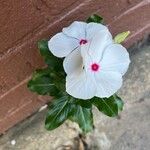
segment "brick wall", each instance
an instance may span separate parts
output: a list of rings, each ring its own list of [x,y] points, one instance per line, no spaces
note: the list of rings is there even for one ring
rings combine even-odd
[[[44,63],[38,52],[37,47],[37,41],[44,38],[49,38],[57,32],[61,30],[63,26],[69,25],[72,21],[77,20],[85,20],[89,16],[94,13],[101,14],[105,19],[105,21],[114,35],[119,32],[123,31],[130,30],[132,34],[125,43],[125,46],[128,47],[132,45],[135,41],[142,39],[144,35],[150,33],[150,0],[52,0],[1,0],[0,5],[0,133],[4,133],[6,130],[33,113],[42,105],[47,102],[47,98],[43,98],[32,93],[26,88],[26,84],[30,77],[32,72],[37,68],[43,67]]]

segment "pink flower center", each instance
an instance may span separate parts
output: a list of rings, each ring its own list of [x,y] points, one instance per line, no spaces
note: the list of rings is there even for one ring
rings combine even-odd
[[[81,39],[79,43],[81,44],[79,45],[86,44],[88,41],[86,39]]]
[[[91,70],[95,72],[99,70],[100,67],[99,64],[95,63],[94,62],[91,66]]]

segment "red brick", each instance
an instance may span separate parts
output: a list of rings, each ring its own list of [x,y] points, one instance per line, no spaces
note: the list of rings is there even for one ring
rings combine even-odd
[[[0,95],[4,94],[5,92],[9,90],[14,86],[15,86],[30,75],[36,67],[37,68],[41,67],[43,66],[43,62],[39,54],[35,43],[34,45],[33,42],[31,42],[20,48],[17,48],[17,51],[16,51],[10,55],[5,58],[0,60],[1,65],[0,66],[0,71],[1,69],[0,76]]]
[[[39,13],[33,5],[31,0],[1,0],[0,5],[0,18],[1,16],[0,23],[0,34],[1,32],[0,39],[1,47],[0,51],[1,55],[5,53],[5,51],[6,51],[17,43],[19,43],[21,39],[31,33],[41,25],[43,24],[44,20],[44,18]]]
[[[131,31],[131,35],[130,36],[125,43],[127,47],[131,46],[134,43],[142,38],[142,35],[148,35],[150,31],[150,2],[149,2],[145,0],[145,1],[140,2],[139,4],[133,7],[123,14],[122,14],[114,21],[109,25],[111,30],[114,35],[117,33],[124,31],[128,31],[127,30]]]
[[[2,133],[11,126],[15,124],[16,122],[20,121],[25,117],[29,115],[30,115],[31,112],[35,112],[40,106],[45,104],[46,102],[50,101],[51,98],[49,97],[44,98],[40,96],[37,96],[37,94],[32,93],[26,88],[28,79],[26,80],[25,80],[15,87],[9,91],[8,92],[5,96],[4,94],[2,98],[1,96],[0,105],[0,133]]]

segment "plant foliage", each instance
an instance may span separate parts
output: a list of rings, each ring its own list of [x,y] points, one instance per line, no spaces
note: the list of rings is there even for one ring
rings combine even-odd
[[[100,98],[94,97],[93,99],[89,100],[82,100],[72,97],[66,93],[65,88],[65,73],[63,69],[63,59],[58,58],[52,55],[48,48],[48,42],[47,40],[43,40],[38,43],[38,45],[39,51],[44,60],[47,65],[47,67],[43,69],[39,69],[34,72],[31,79],[28,83],[28,88],[33,92],[35,92],[40,95],[49,95],[53,97],[53,100],[49,105],[46,117],[45,123],[45,127],[47,130],[51,130],[55,129],[61,125],[68,119],[72,121],[77,123],[84,133],[86,133],[92,131],[94,125],[93,124],[93,115],[92,110],[93,106],[96,106],[99,111],[104,114],[110,117],[116,117],[121,110],[122,112],[123,106],[123,101],[116,95],[114,95],[108,98]],[[90,17],[87,20],[88,24],[90,22],[103,23],[103,18],[95,14]],[[127,33],[123,33],[121,34],[116,36],[115,38],[115,42],[119,43],[123,41],[127,35]]]

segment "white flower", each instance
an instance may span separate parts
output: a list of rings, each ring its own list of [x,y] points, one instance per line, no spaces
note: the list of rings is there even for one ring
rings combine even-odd
[[[122,83],[122,76],[124,75],[128,68],[130,62],[129,55],[127,51],[124,47],[119,44],[110,43],[106,41],[109,41],[106,34],[102,39],[99,34],[95,34],[97,35],[93,36],[92,40],[85,44],[86,45],[81,46],[81,50],[79,49],[74,51],[65,58],[64,63],[64,67],[66,74],[67,72],[66,83],[66,92],[76,98],[83,99],[90,99],[95,96],[102,98],[105,97],[109,97],[115,93],[116,93],[119,88],[121,87]]]
[[[92,39],[94,35],[99,33],[100,37],[98,38],[107,38],[107,36],[109,37],[107,41],[105,42],[112,42],[112,37],[107,27],[101,24],[95,23],[88,23],[88,24],[84,22],[80,22],[74,21],[69,27],[63,28],[62,32],[58,33],[49,40],[48,45],[48,46],[50,50],[53,54],[54,55],[58,57],[65,57],[74,50],[78,48],[82,45],[86,44],[88,42]]]
[[[50,50],[55,56],[60,57],[66,57],[63,64],[65,71],[67,75],[66,80],[66,92],[76,98],[83,99],[90,99],[95,96],[103,98],[104,97],[109,97],[115,93],[121,87],[122,83],[122,77],[127,70],[130,62],[129,55],[125,48],[119,44],[115,44],[109,31],[107,27],[103,25],[95,23],[89,23],[89,24],[82,22],[74,22],[68,27],[63,29],[63,32],[57,34],[51,38],[48,44]]]

